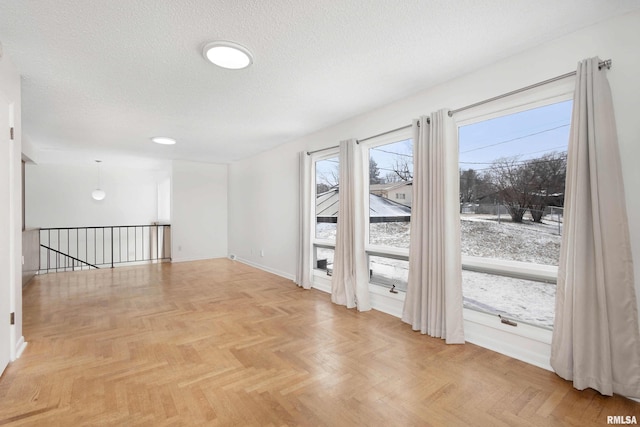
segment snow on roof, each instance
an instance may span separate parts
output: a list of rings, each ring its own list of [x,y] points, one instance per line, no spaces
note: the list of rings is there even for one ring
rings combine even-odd
[[[379,184],[371,184],[370,187],[370,191],[387,191],[403,187],[403,186],[412,185],[412,181],[402,181],[400,182],[395,182]]]
[[[370,222],[410,222],[411,208],[380,196],[373,194],[369,194],[369,200]],[[317,195],[316,200],[316,216],[318,222],[326,222],[333,223],[337,222],[338,206],[338,189],[333,189]]]

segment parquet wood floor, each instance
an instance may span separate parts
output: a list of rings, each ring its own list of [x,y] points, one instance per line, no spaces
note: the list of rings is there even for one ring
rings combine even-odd
[[[304,291],[287,280],[233,261],[223,259],[198,262],[154,265],[37,276],[24,293],[24,334],[30,344],[21,358],[9,366],[0,380],[0,425],[25,426],[327,426],[560,426],[606,425],[606,415],[640,415],[640,404],[621,397],[604,397],[591,390],[580,392],[552,373],[470,344],[447,347],[442,341],[415,333],[398,319],[376,311],[361,313],[331,304],[329,296],[317,290]]]

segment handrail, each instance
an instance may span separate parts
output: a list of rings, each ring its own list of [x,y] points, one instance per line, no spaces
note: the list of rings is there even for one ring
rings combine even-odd
[[[45,245],[40,244],[40,247],[42,247],[51,251],[55,252],[73,260],[94,268],[99,269],[99,267],[95,265],[91,264],[87,262],[64,253],[57,250],[49,247]]]
[[[86,266],[98,268],[106,266],[113,268],[118,264],[149,262],[158,262],[171,259],[171,242],[170,224],[147,224],[143,225],[86,226],[76,227],[59,227],[41,228],[39,234],[40,245],[42,249],[40,260],[40,272],[56,271],[66,267],[66,259],[60,257],[67,257],[83,264],[79,268]]]
[[[145,227],[170,227],[170,224],[157,223],[159,224],[149,224],[127,225],[103,226],[90,226],[68,227],[44,227],[38,229],[40,230],[66,230],[85,229],[89,228],[93,229],[116,228],[122,228]]]

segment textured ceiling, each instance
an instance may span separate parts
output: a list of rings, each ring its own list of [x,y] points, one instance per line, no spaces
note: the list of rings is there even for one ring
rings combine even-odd
[[[67,157],[70,153],[91,159],[119,154],[151,158],[226,162],[244,158],[401,98],[558,36],[640,7],[638,0],[305,0],[1,0],[0,5],[0,43],[22,74],[23,130],[26,139],[42,151],[42,159]],[[206,62],[201,55],[202,44],[219,39],[235,41],[248,47],[254,54],[254,66],[240,71],[224,70]],[[177,138],[176,146],[157,146],[148,140],[157,134]]]

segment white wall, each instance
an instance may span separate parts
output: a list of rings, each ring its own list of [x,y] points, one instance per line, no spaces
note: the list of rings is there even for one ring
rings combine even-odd
[[[159,205],[159,189],[169,190],[168,185],[162,185],[170,178],[170,166],[163,170],[136,169],[119,167],[105,163],[101,163],[101,187],[106,193],[106,198],[101,201],[92,200],[91,193],[98,185],[98,170],[95,163],[85,164],[26,164],[26,228],[95,226],[116,225],[143,225],[158,221]],[[166,222],[167,218],[161,218]]]
[[[298,165],[297,152],[289,145],[285,145],[239,163],[231,165],[230,170],[229,196],[230,212],[229,231],[231,238],[229,252],[244,262],[258,266],[293,280],[296,262],[296,248],[298,212],[297,198],[298,188]]]
[[[183,161],[174,161],[172,168],[171,208],[172,226],[172,258],[174,262],[226,257],[228,248],[227,243],[227,183],[227,166],[223,165]]]
[[[0,56],[0,90],[4,98],[12,104],[14,135],[14,140],[0,151],[0,182],[9,184],[0,189],[0,206],[4,207],[0,216],[0,227],[6,227],[1,234],[2,238],[0,242],[4,256],[0,257],[0,286],[8,286],[10,290],[10,298],[9,305],[10,311],[15,312],[15,323],[10,332],[10,351],[12,360],[18,357],[24,348],[25,343],[22,334],[22,275],[21,271],[22,249],[22,218],[21,149],[22,132],[21,123],[21,99],[20,76],[17,70],[6,56]],[[0,343],[3,347],[8,343]]]
[[[578,60],[595,56],[613,60],[613,67],[607,73],[613,93],[626,194],[633,254],[635,259],[636,292],[640,296],[640,220],[640,201],[635,188],[640,181],[640,170],[637,166],[640,159],[640,121],[635,117],[640,109],[640,79],[636,76],[640,65],[637,42],[640,38],[640,13],[634,12],[593,26],[478,70],[470,70],[468,74],[395,103],[349,120],[252,158],[234,163],[230,166],[229,251],[267,270],[280,271],[284,277],[293,277],[296,270],[297,224],[298,195],[297,190],[297,152],[337,145],[339,141],[349,138],[363,138],[409,124],[413,118],[447,107],[453,109],[496,96],[524,86],[575,70]],[[275,251],[268,250],[263,257],[255,256],[255,249],[270,245],[279,248]]]
[[[170,223],[171,213],[171,180],[169,176],[159,181],[157,192],[158,190],[157,201],[158,209],[157,216],[158,222],[163,223]]]

